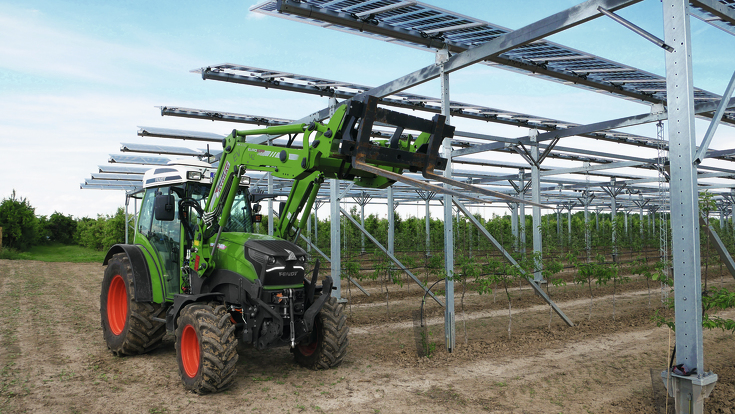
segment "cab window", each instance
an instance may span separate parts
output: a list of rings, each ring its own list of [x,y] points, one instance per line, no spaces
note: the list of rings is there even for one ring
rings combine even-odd
[[[252,212],[249,200],[249,192],[247,187],[239,187],[236,194],[232,207],[230,215],[226,224],[223,229],[224,232],[244,232],[253,233]],[[204,209],[206,198],[209,194],[210,187],[202,185],[192,185],[191,190],[190,197],[199,202],[200,206]],[[196,226],[196,215],[189,214],[190,224]]]

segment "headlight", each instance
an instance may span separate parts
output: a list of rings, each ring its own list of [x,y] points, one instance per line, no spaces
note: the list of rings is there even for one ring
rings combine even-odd
[[[193,180],[200,181],[202,178],[202,173],[198,171],[188,171],[187,174],[187,179],[189,180]]]
[[[271,256],[268,256],[267,260],[267,264],[275,264],[276,262],[276,261],[275,257]]]

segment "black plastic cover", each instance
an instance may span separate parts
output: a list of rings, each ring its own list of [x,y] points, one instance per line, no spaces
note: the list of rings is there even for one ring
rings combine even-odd
[[[304,268],[307,253],[299,246],[291,242],[283,240],[248,240],[244,246],[244,255],[253,265],[263,286],[290,285],[302,283],[304,278]],[[272,259],[271,263],[268,263],[270,257]]]
[[[171,195],[156,195],[154,203],[154,216],[156,220],[163,221],[173,221],[175,216],[175,200],[174,195],[170,194]]]

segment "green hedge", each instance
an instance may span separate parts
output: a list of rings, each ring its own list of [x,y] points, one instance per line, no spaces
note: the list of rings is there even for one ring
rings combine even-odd
[[[12,256],[12,251],[27,251],[34,246],[55,243],[70,245],[75,244],[97,250],[105,250],[117,243],[124,243],[125,226],[125,217],[123,208],[119,207],[114,215],[98,215],[96,219],[86,217],[77,219],[59,212],[55,212],[49,217],[35,215],[35,209],[26,198],[18,198],[14,189],[10,196],[0,201],[0,227],[2,227],[2,245],[5,256]]]

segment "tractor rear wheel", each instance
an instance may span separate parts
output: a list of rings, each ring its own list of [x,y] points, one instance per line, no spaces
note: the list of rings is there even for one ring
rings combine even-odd
[[[238,341],[235,336],[235,325],[231,322],[231,318],[224,305],[196,303],[184,307],[177,320],[176,341],[175,345],[180,375],[186,389],[190,390],[198,394],[204,394],[222,391],[231,385],[236,373],[236,364],[238,359],[237,346]]]
[[[294,349],[295,360],[302,366],[312,369],[328,369],[339,365],[345,356],[349,342],[348,337],[349,328],[346,322],[346,316],[343,312],[344,305],[337,302],[336,298],[330,297],[326,302],[314,322],[314,327],[310,338],[297,345]]]
[[[133,281],[133,270],[129,259],[125,253],[117,253],[110,259],[102,281],[100,300],[100,311],[103,334],[108,347],[116,356],[132,355],[145,353],[155,348],[160,344],[165,333],[165,324],[151,319],[153,317],[161,318],[166,310],[161,304],[136,302]]]

